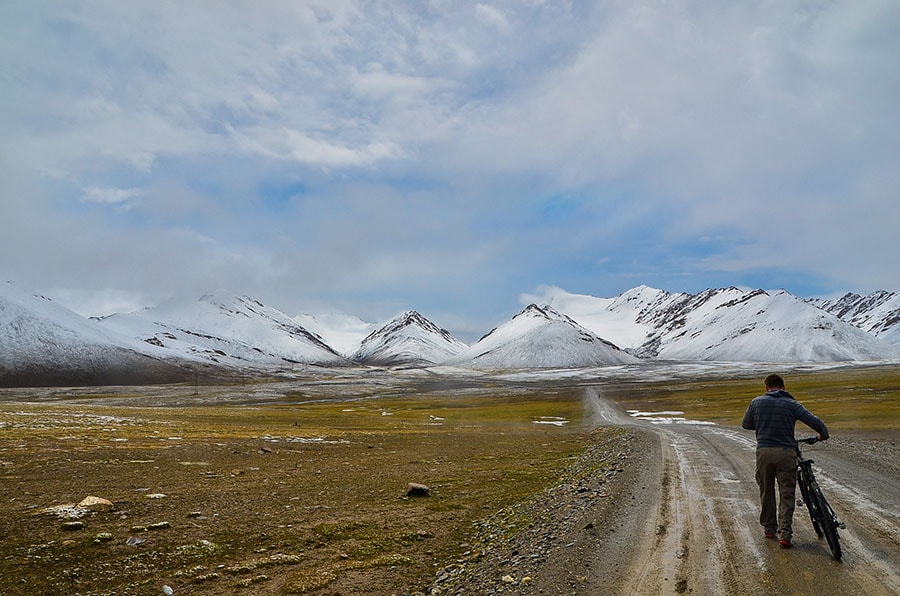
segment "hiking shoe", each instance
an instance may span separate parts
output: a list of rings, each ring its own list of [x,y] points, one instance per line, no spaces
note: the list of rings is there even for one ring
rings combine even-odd
[[[790,540],[780,540],[779,543],[781,547],[786,549],[792,547],[792,544]]]
[[[775,539],[776,537],[775,533],[767,532],[765,532],[765,538],[768,539]]]

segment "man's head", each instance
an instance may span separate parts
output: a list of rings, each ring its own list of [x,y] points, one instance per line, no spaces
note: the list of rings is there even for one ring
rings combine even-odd
[[[785,386],[783,378],[777,374],[769,374],[765,379],[765,385],[767,390],[783,390]]]

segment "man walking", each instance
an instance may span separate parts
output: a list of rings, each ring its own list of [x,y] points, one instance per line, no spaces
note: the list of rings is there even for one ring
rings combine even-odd
[[[761,506],[760,523],[764,529],[766,538],[777,539],[783,548],[790,548],[792,544],[792,519],[794,510],[797,473],[797,445],[794,435],[795,422],[799,420],[817,432],[819,441],[829,439],[829,433],[825,424],[803,406],[786,390],[783,378],[776,374],[771,374],[765,378],[766,393],[752,400],[743,418],[742,428],[756,431],[757,446],[756,455],[756,480],[759,486]],[[777,509],[775,492],[776,483],[779,495]]]

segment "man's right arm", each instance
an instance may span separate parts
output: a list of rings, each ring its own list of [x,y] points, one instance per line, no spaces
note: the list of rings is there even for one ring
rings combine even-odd
[[[827,440],[830,435],[827,427],[821,419],[814,415],[799,403],[800,407],[800,411],[798,417],[799,420],[817,432],[818,438],[820,440]]]

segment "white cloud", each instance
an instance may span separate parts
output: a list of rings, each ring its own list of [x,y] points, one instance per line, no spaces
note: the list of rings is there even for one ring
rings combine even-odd
[[[108,187],[89,187],[84,189],[84,193],[82,197],[82,202],[116,205],[122,204],[142,194],[140,190],[132,188],[127,189]]]
[[[398,147],[391,143],[381,142],[374,142],[358,147],[343,146],[321,139],[312,138],[300,131],[287,129],[275,130],[267,128],[248,128],[239,132],[228,126],[229,130],[239,141],[239,146],[252,153],[257,153],[263,156],[317,166],[331,167],[342,166],[367,166],[383,159],[396,159],[402,156]]]
[[[374,62],[366,65],[361,72],[354,73],[351,77],[351,83],[357,93],[368,98],[391,99],[400,102],[412,102],[426,100],[431,93],[437,78],[414,76],[402,73],[390,72],[380,63]]]
[[[128,155],[124,158],[133,166],[135,170],[143,174],[150,174],[157,162],[157,157],[154,153],[146,151],[138,151],[130,155]]]
[[[113,288],[104,288],[99,291],[95,288],[50,287],[46,292],[57,303],[86,317],[99,317],[116,313],[127,313],[136,311],[155,304],[146,302],[147,296],[139,292],[130,291]]]
[[[710,0],[559,3],[484,2],[408,4],[335,1],[249,5],[241,2],[96,2],[0,7],[0,55],[9,74],[0,102],[3,251],[2,271],[133,291],[215,284],[248,293],[256,287],[276,292],[402,296],[405,291],[479,302],[478,291],[513,299],[523,288],[551,282],[582,290],[636,276],[636,283],[665,284],[640,277],[646,273],[695,280],[729,276],[736,286],[749,270],[800,271],[809,278],[853,289],[896,286],[898,267],[885,248],[896,244],[900,98],[895,65],[900,46],[900,5],[892,2],[724,3]],[[550,217],[555,199],[577,196],[571,216]],[[695,250],[674,256],[668,272],[657,259],[688,244]],[[727,238],[698,247],[696,237]],[[129,208],[98,211],[90,203]],[[73,224],[85,238],[69,238]]]
[[[499,9],[482,3],[478,3],[475,7],[475,13],[480,20],[487,22],[504,32],[509,31],[511,27],[507,19]]]

